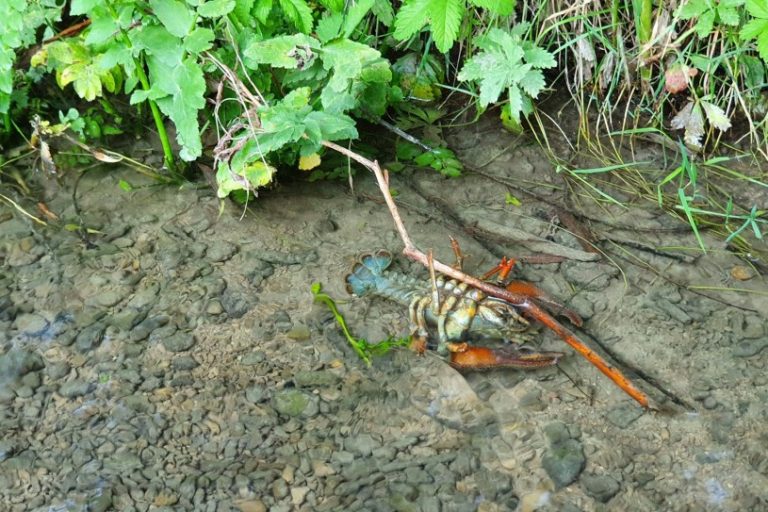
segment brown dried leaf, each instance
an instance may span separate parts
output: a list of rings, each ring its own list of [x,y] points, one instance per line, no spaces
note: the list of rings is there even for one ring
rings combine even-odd
[[[702,147],[701,139],[704,135],[704,118],[702,114],[701,107],[695,102],[691,100],[686,105],[671,121],[671,127],[674,129],[685,129],[685,134],[684,138],[686,143],[692,147],[698,149]]]

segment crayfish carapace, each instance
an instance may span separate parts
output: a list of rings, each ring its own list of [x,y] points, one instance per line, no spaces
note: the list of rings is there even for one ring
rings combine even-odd
[[[358,296],[374,294],[408,306],[410,326],[414,349],[422,353],[429,346],[442,355],[450,354],[450,362],[454,367],[470,369],[500,368],[504,367],[529,369],[555,365],[564,354],[560,352],[538,351],[519,343],[521,333],[529,329],[530,323],[513,304],[485,293],[464,283],[438,275],[428,282],[386,270],[392,262],[392,255],[384,250],[361,255],[350,273],[345,278],[348,292]],[[566,316],[574,323],[581,325],[581,318],[529,283],[515,281],[504,285],[508,290],[527,296]],[[515,262],[503,258],[501,264],[485,275],[483,280],[497,275],[504,281]],[[470,343],[493,340],[508,342],[497,348],[474,346]],[[458,264],[461,260],[456,247]]]

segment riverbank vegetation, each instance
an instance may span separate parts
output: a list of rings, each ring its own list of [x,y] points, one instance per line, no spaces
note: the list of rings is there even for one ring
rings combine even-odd
[[[109,138],[133,131],[136,126],[153,126],[163,151],[164,168],[159,175],[181,177],[207,168],[220,196],[248,201],[273,182],[278,169],[308,173],[311,179],[347,178],[353,167],[322,144],[330,141],[361,151],[375,151],[360,140],[361,123],[374,123],[401,136],[392,171],[407,165],[430,167],[450,178],[460,177],[462,166],[443,138],[443,130],[467,125],[483,114],[495,115],[510,132],[535,138],[547,152],[556,170],[596,201],[621,205],[629,196],[656,203],[689,223],[703,251],[707,249],[699,234],[702,229],[717,230],[726,245],[747,255],[765,228],[766,164],[768,157],[768,0],[695,0],[663,2],[648,0],[611,0],[591,2],[484,0],[92,0],[14,0],[0,4],[0,142],[7,151],[27,140],[49,173],[59,156],[51,154],[46,141],[66,132],[83,144],[109,145]],[[555,91],[567,93],[578,116],[577,133],[567,133],[538,105]],[[577,153],[590,155],[593,167],[558,153],[549,141],[562,137]],[[637,143],[658,147],[662,157],[650,162],[634,158]],[[6,154],[0,179],[11,187],[22,179],[10,171],[14,158]],[[616,197],[603,184],[623,186],[623,197]]]

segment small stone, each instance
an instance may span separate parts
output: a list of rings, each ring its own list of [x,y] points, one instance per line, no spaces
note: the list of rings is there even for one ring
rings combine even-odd
[[[87,352],[97,347],[101,344],[106,327],[98,323],[87,327],[77,335],[75,342],[76,348],[81,352]]]
[[[191,370],[198,367],[200,365],[197,361],[193,356],[189,355],[181,355],[173,359],[171,363],[171,367],[176,370]]]
[[[264,398],[265,392],[264,388],[258,385],[254,385],[246,389],[245,394],[246,399],[250,402],[255,404],[260,402]]]
[[[45,332],[49,325],[49,322],[42,316],[32,313],[25,313],[20,315],[15,319],[14,323],[19,332],[27,336],[32,337],[40,336]]]
[[[16,394],[13,390],[6,386],[0,386],[0,404],[4,404],[12,402],[16,398]]]
[[[255,351],[245,355],[241,360],[240,363],[247,366],[254,365],[264,362],[266,359],[266,354],[262,351]]]
[[[252,500],[243,500],[235,501],[234,504],[239,510],[241,512],[267,512],[267,508],[263,501],[257,499]]]
[[[16,349],[13,349],[0,356],[0,376],[6,379],[20,377],[29,373],[43,369],[45,365],[43,359],[39,354]]]
[[[380,445],[370,434],[359,434],[359,435],[348,438],[344,441],[344,447],[347,451],[366,457],[370,455],[372,451]]]
[[[561,421],[555,421],[544,426],[543,431],[549,442],[552,445],[564,442],[571,438],[567,425]]]
[[[290,329],[286,334],[288,338],[298,341],[303,341],[309,339],[311,334],[310,330],[306,325],[298,324]]]
[[[206,313],[210,315],[216,316],[221,314],[225,311],[220,301],[215,299],[208,303],[206,309]]]
[[[710,395],[703,400],[702,404],[705,409],[710,410],[714,409],[717,407],[718,403],[716,399],[712,396]]]
[[[605,475],[584,475],[581,480],[582,485],[586,493],[593,498],[602,503],[606,503],[619,492],[621,487],[619,482],[611,476]]]
[[[273,401],[273,405],[278,413],[291,417],[296,417],[300,415],[309,415],[311,400],[310,396],[301,391],[293,389],[278,391],[274,396]],[[315,411],[318,405],[315,402]]]
[[[768,346],[768,337],[765,338],[748,340],[746,340],[738,344],[733,347],[733,355],[737,357],[751,357],[761,352],[764,348]]]
[[[612,424],[622,429],[626,428],[643,415],[643,410],[639,407],[632,403],[623,403],[611,409],[607,414],[606,419]]]
[[[306,486],[299,487],[295,487],[291,488],[291,499],[292,503],[295,507],[299,507],[304,501],[306,496],[310,490],[310,488]]]
[[[92,383],[77,379],[75,380],[69,381],[61,385],[59,389],[59,393],[66,398],[74,398],[85,395],[91,391],[95,387]]]
[[[301,371],[296,373],[293,378],[293,379],[297,387],[332,387],[339,383],[341,379],[337,374],[328,370],[319,370],[317,371]]]
[[[174,353],[181,352],[188,350],[195,345],[196,341],[193,334],[184,332],[178,332],[163,339],[162,342],[163,346],[169,351]]]
[[[569,439],[562,442],[554,444],[545,452],[542,461],[542,466],[558,488],[562,488],[574,482],[583,470],[586,462],[581,443],[573,439]]]
[[[230,259],[237,251],[238,247],[229,242],[224,241],[220,241],[210,246],[207,252],[207,258],[214,262],[222,262]]]

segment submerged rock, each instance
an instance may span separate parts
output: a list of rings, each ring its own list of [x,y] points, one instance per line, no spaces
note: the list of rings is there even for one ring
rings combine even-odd
[[[568,439],[560,442],[553,443],[545,453],[542,460],[542,466],[559,489],[569,485],[575,481],[583,470],[586,463],[582,445],[578,440],[572,439]]]

